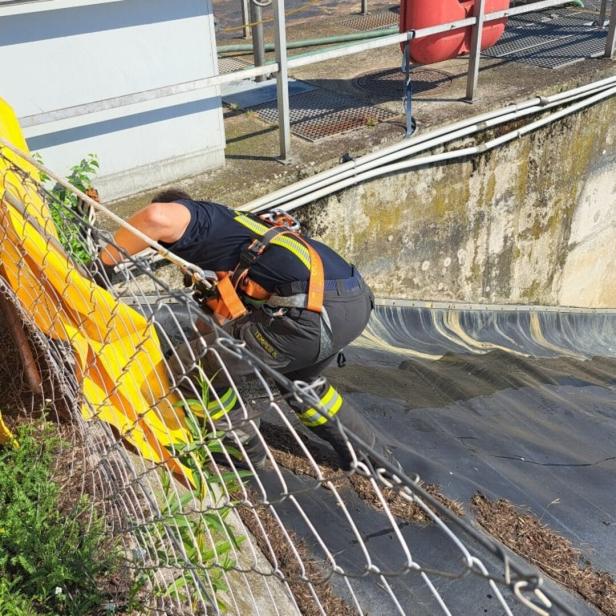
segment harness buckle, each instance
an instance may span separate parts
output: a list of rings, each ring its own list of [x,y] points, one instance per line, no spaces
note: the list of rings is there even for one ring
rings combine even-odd
[[[198,303],[204,304],[209,300],[218,298],[219,294],[217,284],[213,284],[207,287],[202,281],[198,281],[193,284],[193,297]]]
[[[253,241],[241,250],[239,263],[241,271],[253,265],[266,249],[266,244],[255,238]]]
[[[258,217],[275,227],[283,227],[295,233],[300,233],[301,229],[301,224],[296,218],[281,208],[275,208],[258,216]]]

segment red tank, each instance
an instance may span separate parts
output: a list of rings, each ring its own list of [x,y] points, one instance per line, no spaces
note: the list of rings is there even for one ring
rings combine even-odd
[[[475,0],[402,0],[400,10],[400,32],[415,30],[472,17],[474,13]],[[410,46],[410,54],[413,62],[421,64],[430,64],[453,58],[469,52],[471,47],[472,26],[411,41]],[[500,39],[504,31],[507,20],[505,19],[489,22],[483,27],[482,50],[492,46]],[[510,0],[486,0],[486,13],[508,9],[510,5]]]

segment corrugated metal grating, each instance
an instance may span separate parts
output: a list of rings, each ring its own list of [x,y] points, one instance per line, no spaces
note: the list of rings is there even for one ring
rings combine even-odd
[[[598,16],[597,12],[583,11],[571,11],[562,9],[557,11],[548,11],[541,13],[531,13],[510,19],[505,33],[498,44],[484,52],[485,56],[505,59],[529,64],[545,68],[558,69],[592,57],[597,57],[603,54],[607,35],[607,30],[598,28],[595,22]]]
[[[397,25],[399,18],[398,13],[391,10],[387,10],[366,14],[368,15],[355,15],[345,19],[340,22],[341,25],[346,26],[352,29],[360,31],[367,31]]]
[[[310,141],[315,141],[325,137],[381,122],[398,116],[390,111],[376,107],[353,98],[326,91],[321,89],[310,91],[290,97],[290,120],[292,133]],[[272,124],[278,124],[278,113],[275,101],[252,108],[263,120]]]
[[[228,74],[237,71],[245,69],[253,65],[238,59],[229,57],[219,58],[218,61],[219,70],[219,74]]]

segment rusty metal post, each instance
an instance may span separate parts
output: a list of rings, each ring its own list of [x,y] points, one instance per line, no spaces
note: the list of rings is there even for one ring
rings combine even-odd
[[[32,391],[37,394],[42,395],[43,391],[43,382],[41,374],[33,352],[32,347],[15,306],[0,292],[0,311],[5,321],[7,329],[15,343],[21,359],[26,379]]]

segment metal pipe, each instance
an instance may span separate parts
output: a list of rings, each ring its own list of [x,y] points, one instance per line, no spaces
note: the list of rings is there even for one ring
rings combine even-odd
[[[616,55],[616,0],[612,5],[611,13],[607,39],[606,46],[605,56],[611,59],[615,59]]]
[[[517,118],[553,107],[586,95],[590,91],[594,91],[616,85],[616,76],[615,76],[548,97],[539,97],[451,124],[407,140],[398,142],[384,148],[315,175],[250,202],[241,208],[257,212],[266,207],[275,207],[295,198],[325,186],[335,178],[356,174],[363,169],[378,165],[382,161],[390,161],[405,157],[423,150],[438,146],[481,130],[489,125],[497,124],[496,120],[509,121],[512,117]]]
[[[476,19],[476,23],[473,27],[472,34],[469,67],[467,78],[466,101],[473,102],[478,82],[479,71],[485,12],[486,0],[477,0],[474,5],[474,16]]]
[[[286,34],[285,13],[284,0],[273,0],[274,9],[275,42],[276,54],[276,58],[279,68],[276,76],[277,84],[277,100],[280,156],[281,160],[286,161],[290,155],[291,147],[289,91],[287,63],[287,55]]]
[[[368,0],[361,0],[361,15],[367,15],[368,13]]]
[[[287,49],[292,49],[333,44],[347,42],[377,38],[398,32],[398,26],[391,27],[370,31],[345,34],[316,38],[287,41]],[[216,47],[218,54],[248,52],[252,51],[252,44],[230,44]],[[274,51],[276,46],[272,43],[265,43],[265,51]]]
[[[250,13],[248,4],[249,0],[241,0],[241,4],[242,26],[243,26],[242,30],[243,34],[242,35],[245,40],[251,37],[250,18]]]
[[[567,100],[579,94],[583,94],[590,91],[597,90],[612,85],[616,84],[616,76],[615,76],[596,81],[586,85],[577,87],[573,89],[552,95],[539,97],[542,103],[549,103]]]
[[[265,53],[263,33],[262,7],[250,0],[250,17],[252,34],[254,63],[255,67],[261,67],[265,65]],[[265,80],[265,75],[259,75],[254,79],[258,82],[261,82]]]
[[[97,101],[19,118],[22,128],[28,128],[80,116],[88,115],[108,110],[120,109],[124,107],[186,93],[204,90],[217,86],[276,72],[278,68],[277,63],[273,62],[259,67],[253,67],[233,72],[163,87]]]
[[[609,0],[602,0],[600,10],[598,22],[599,22],[599,28],[603,28],[605,23],[607,12],[607,1]]]
[[[253,200],[239,209],[253,211],[260,211],[269,207],[297,207],[316,199],[315,191],[324,196],[332,191],[331,186],[339,188],[341,180],[354,177],[367,171],[391,162],[452,141],[524,116],[540,112],[589,95],[601,89],[605,90],[616,87],[616,77],[612,77],[546,98],[536,98],[492,112],[473,117],[419,136],[408,141],[401,142],[367,155],[311,177],[266,196]]]
[[[579,110],[616,95],[616,86],[558,112],[552,113],[547,117],[505,134],[486,143],[439,154],[426,156],[382,166],[362,173],[358,173],[344,180],[334,183],[323,189],[309,194],[304,197],[285,204],[279,207],[287,212],[349,187],[384,175],[412,169],[423,166],[481,154],[514,140],[549,123],[571,114]]]
[[[24,374],[30,388],[36,395],[43,395],[43,381],[39,367],[34,355],[30,341],[24,329],[23,324],[15,307],[1,292],[0,295],[0,311],[4,319],[6,327],[10,334],[17,348],[22,364],[24,370]],[[6,279],[3,269],[0,267],[0,277]]]

